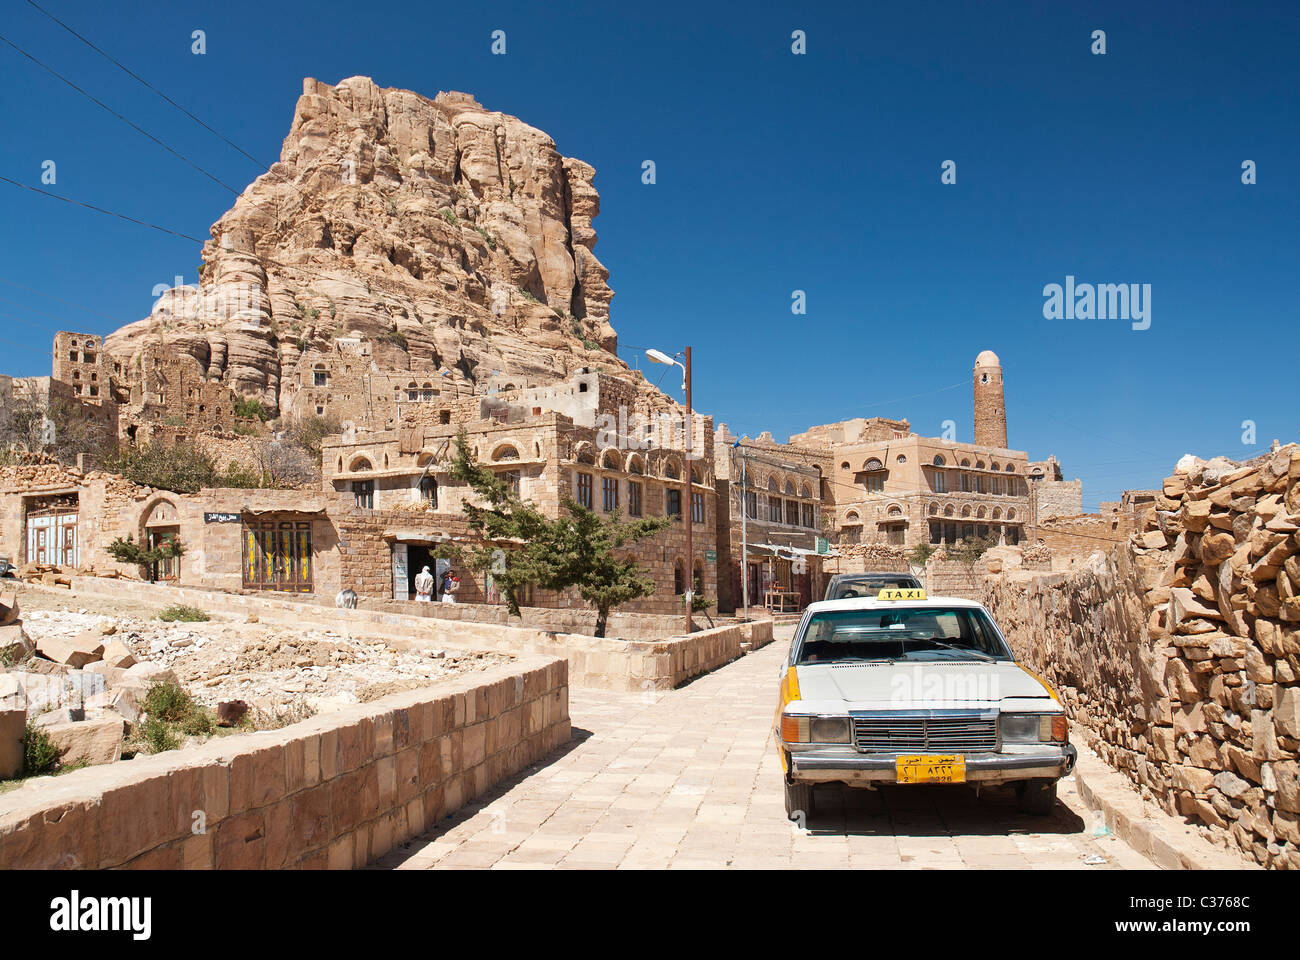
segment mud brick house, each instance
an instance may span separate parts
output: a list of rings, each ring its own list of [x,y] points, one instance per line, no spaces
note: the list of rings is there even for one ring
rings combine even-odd
[[[624,517],[669,516],[677,520],[672,528],[628,548],[657,586],[654,596],[624,606],[628,611],[680,613],[690,568],[707,596],[717,597],[716,501],[711,417],[696,416],[691,458],[674,404],[657,403],[638,384],[610,374],[583,370],[561,383],[467,398],[408,412],[396,430],[351,431],[323,443],[324,484],[333,496],[330,514],[339,527],[343,583],[368,596],[402,599],[414,596],[414,578],[426,564],[435,573],[451,560],[440,544],[470,542],[461,508],[469,489],[449,480],[444,460],[462,426],[477,458],[507,478],[524,499],[534,501],[548,516],[560,516],[564,496],[597,511]],[[495,603],[500,599],[489,574],[473,579],[460,570],[462,585],[458,600]],[[540,590],[528,599],[537,606],[578,605],[579,598],[551,596]],[[693,563],[686,558],[684,522],[693,523]],[[689,469],[690,497],[685,494]]]

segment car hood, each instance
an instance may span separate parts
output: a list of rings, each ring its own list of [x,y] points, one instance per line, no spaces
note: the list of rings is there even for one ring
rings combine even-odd
[[[801,700],[847,703],[849,709],[940,709],[996,706],[1005,709],[1011,706],[1024,709],[1024,705],[1009,701],[1046,700],[1046,704],[1028,705],[1056,707],[1051,694],[1044,684],[1013,661],[957,661],[936,659],[919,661],[863,661],[850,663],[798,665],[797,672]]]

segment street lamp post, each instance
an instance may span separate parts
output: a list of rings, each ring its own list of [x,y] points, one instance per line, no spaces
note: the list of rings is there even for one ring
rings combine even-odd
[[[685,593],[685,633],[692,633],[692,608],[695,580],[694,576],[692,527],[693,523],[692,460],[693,449],[692,410],[692,348],[687,345],[684,349],[684,363],[656,349],[647,350],[647,357],[653,362],[679,366],[683,371],[683,386],[686,404],[685,432],[686,464],[683,481],[685,496],[681,509],[686,535],[686,567],[687,587]]]

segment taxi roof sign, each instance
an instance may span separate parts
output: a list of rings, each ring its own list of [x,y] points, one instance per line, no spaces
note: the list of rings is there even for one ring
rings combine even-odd
[[[925,590],[918,588],[884,588],[879,591],[877,599],[881,601],[922,600],[927,599]]]

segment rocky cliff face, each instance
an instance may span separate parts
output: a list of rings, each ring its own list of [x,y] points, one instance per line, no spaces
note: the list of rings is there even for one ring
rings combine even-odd
[[[444,369],[463,387],[479,384],[496,373],[522,381],[561,378],[574,368],[594,364],[624,368],[614,355],[617,337],[609,322],[608,272],[592,252],[597,238],[591,223],[600,208],[591,166],[558,153],[550,137],[516,118],[487,110],[465,93],[441,93],[432,100],[408,91],[380,88],[368,78],[354,77],[333,86],[307,78],[278,162],[249,186],[211,230],[199,287],[171,291],[158,300],[149,318],[124,327],[106,339],[106,350],[132,370],[144,344],[160,338],[201,361],[211,377],[244,394],[278,404],[281,381],[288,385],[303,352],[331,349],[336,338],[358,335],[372,342],[376,370]]]

